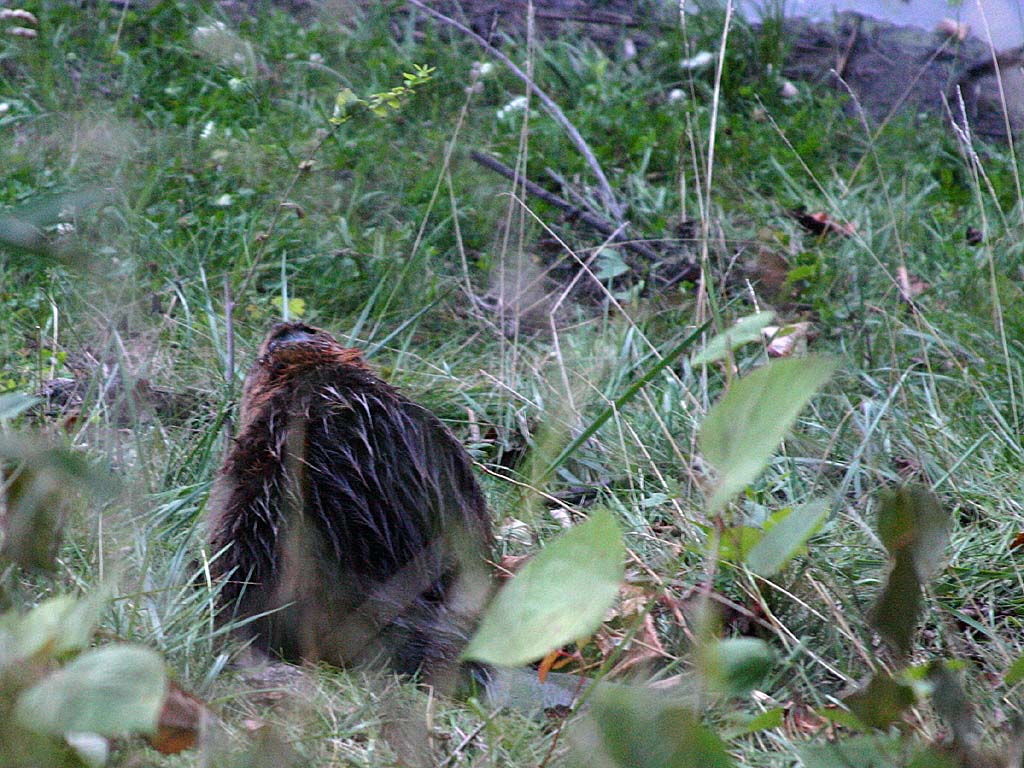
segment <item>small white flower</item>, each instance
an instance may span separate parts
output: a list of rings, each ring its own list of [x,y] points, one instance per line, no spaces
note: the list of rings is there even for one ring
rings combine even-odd
[[[215,123],[211,120],[206,123],[200,133],[200,139],[205,140],[210,138],[213,134],[215,130]]]
[[[232,195],[225,193],[220,196],[215,200],[213,204],[217,207],[228,207],[232,205],[233,199]]]
[[[223,33],[226,29],[226,25],[222,22],[216,21],[208,26],[201,26],[196,28],[193,33],[193,37],[199,39],[211,37]]]
[[[314,52],[309,55],[309,62],[315,64],[322,64],[324,60],[323,55],[318,52]]]
[[[58,234],[63,236],[71,234],[75,231],[75,227],[73,223],[67,222],[61,222],[56,225],[55,229]]]
[[[478,61],[473,63],[471,70],[471,74],[476,77],[485,78],[494,72],[494,65],[490,62],[480,62]]]
[[[685,92],[679,88],[673,88],[668,94],[667,99],[670,104],[678,103],[684,100],[686,96]]]
[[[10,110],[11,106],[8,102],[0,102],[0,116],[4,115]]]
[[[693,70],[700,69],[706,66],[714,60],[714,56],[711,52],[705,51],[700,51],[691,58],[682,60],[680,63],[681,68],[685,70]]]
[[[788,81],[784,81],[780,89],[780,93],[783,99],[790,100],[795,99],[799,94],[797,87],[792,82]]]
[[[27,10],[21,9],[0,9],[0,20],[12,20],[24,22],[34,26],[38,25],[38,20],[36,16]]]
[[[241,79],[236,77],[232,77],[228,82],[228,86],[230,90],[234,92],[238,92],[244,89],[245,85],[245,81]]]
[[[527,105],[527,100],[526,96],[518,96],[502,107],[497,110],[497,117],[500,121],[512,116],[516,113],[524,111]]]

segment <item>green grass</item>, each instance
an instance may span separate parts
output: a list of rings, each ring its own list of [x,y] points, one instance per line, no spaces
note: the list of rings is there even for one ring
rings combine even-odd
[[[709,159],[715,68],[684,72],[678,62],[701,50],[718,51],[722,18],[710,13],[689,18],[686,33],[662,29],[632,61],[575,38],[537,42],[534,75],[586,138],[628,209],[633,233],[676,240],[679,220],[706,215],[706,236],[674,245],[681,253],[708,256],[706,294],[688,283],[657,291],[644,273],[607,282],[604,300],[565,298],[554,321],[512,323],[468,297],[502,296],[501,283],[537,279],[548,259],[589,259],[601,238],[532,199],[525,216],[505,182],[470,161],[470,149],[493,153],[512,166],[524,147],[522,117],[497,115],[524,87],[499,67],[470,95],[471,67],[485,54],[447,31],[389,16],[400,4],[302,25],[281,12],[220,27],[217,6],[163,1],[148,10],[62,4],[39,6],[39,38],[0,41],[0,214],[39,211],[47,198],[90,190],[101,203],[79,211],[57,252],[85,254],[81,269],[25,252],[3,252],[0,276],[0,390],[33,392],[47,379],[93,371],[91,389],[68,439],[119,477],[120,493],[83,511],[70,527],[54,578],[3,575],[4,603],[25,609],[50,593],[113,590],[102,635],[148,644],[162,652],[181,685],[216,707],[218,749],[244,751],[258,719],[312,765],[392,765],[409,746],[427,743],[450,765],[538,765],[551,747],[558,725],[434,698],[410,686],[335,670],[312,670],[271,704],[230,662],[239,649],[213,628],[211,593],[201,584],[204,505],[247,364],[286,296],[303,302],[304,318],[365,349],[384,376],[436,411],[471,447],[504,537],[498,554],[524,554],[561,528],[530,487],[545,464],[702,321],[720,329],[760,308],[776,306],[784,320],[812,320],[811,350],[836,356],[842,367],[763,475],[729,511],[727,522],[760,525],[772,511],[819,496],[833,498],[833,512],[806,552],[770,581],[707,557],[703,466],[697,454],[695,430],[728,381],[726,366],[692,367],[686,357],[661,372],[535,489],[554,495],[587,484],[618,517],[632,553],[626,579],[649,595],[668,590],[653,614],[665,651],[661,675],[690,674],[693,626],[676,621],[709,579],[724,613],[724,633],[763,636],[779,653],[760,699],[747,697],[708,709],[715,728],[778,703],[826,706],[891,660],[866,621],[887,560],[873,528],[878,492],[911,477],[931,485],[954,517],[948,564],[931,585],[916,659],[966,659],[969,690],[989,734],[1021,707],[1019,692],[1000,677],[1023,650],[1020,554],[1010,543],[1024,527],[1021,445],[1024,205],[1007,148],[977,145],[982,178],[940,123],[893,120],[877,138],[839,112],[835,98],[802,84],[794,101],[779,97],[779,40],[739,26],[730,35],[718,104],[714,154]],[[201,393],[205,406],[184,426],[121,418],[98,394],[117,378]],[[585,161],[534,101],[526,142],[530,178],[546,183],[549,166],[594,202],[599,199]],[[361,113],[337,128],[328,121],[340,87],[364,96],[393,88],[414,63],[437,67],[434,79],[384,119]],[[742,765],[791,765],[796,748],[823,735],[773,729],[727,742]],[[857,224],[855,236],[817,238],[801,230],[786,211],[800,206]],[[783,257],[800,278],[784,297],[770,293],[755,262]],[[901,264],[931,284],[912,309],[900,300],[895,274]],[[235,360],[228,359],[225,280],[234,301]],[[737,352],[740,374],[765,361],[755,344]],[[925,706],[910,729],[931,737],[940,726]],[[556,744],[551,764],[565,763],[576,718]],[[171,766],[202,763],[195,754],[159,761],[151,752],[144,759]],[[965,244],[967,226],[985,228],[984,244]],[[524,63],[526,47],[510,41],[502,50]],[[574,253],[546,246],[550,228]],[[702,198],[709,163],[715,169],[710,201]]]

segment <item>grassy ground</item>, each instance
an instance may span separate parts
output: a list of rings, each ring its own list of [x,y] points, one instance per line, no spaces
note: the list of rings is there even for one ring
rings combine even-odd
[[[726,742],[742,765],[788,765],[802,743],[825,740],[825,724],[799,725],[798,712],[831,704],[872,672],[892,663],[866,619],[885,570],[885,552],[873,531],[878,491],[912,478],[930,485],[954,517],[947,565],[931,586],[915,661],[962,658],[971,696],[990,739],[1021,709],[1019,693],[1002,675],[1022,651],[1020,555],[1011,542],[1023,529],[1021,457],[1024,203],[1013,155],[1003,146],[960,147],[939,122],[894,120],[881,132],[839,112],[834,98],[802,84],[783,100],[776,39],[737,25],[729,34],[720,84],[713,67],[682,69],[679,61],[720,47],[723,18],[709,12],[689,19],[684,30],[660,30],[634,59],[572,38],[503,47],[558,103],[589,143],[627,209],[633,232],[662,241],[659,261],[622,273],[629,255],[540,202],[511,195],[511,185],[469,160],[470,150],[489,152],[560,191],[543,172],[550,167],[600,207],[585,160],[534,101],[529,112],[510,107],[524,86],[499,66],[477,77],[484,54],[464,40],[381,7],[302,25],[283,13],[232,23],[206,4],[159,2],[150,11],[51,3],[38,7],[38,38],[4,37],[0,49],[0,206],[40,217],[49,196],[82,193],[92,202],[51,232],[56,257],[10,251],[0,263],[0,389],[32,393],[54,377],[92,377],[80,418],[68,426],[73,443],[115,468],[122,492],[77,519],[62,550],[57,579],[4,576],[8,602],[23,609],[49,593],[114,590],[103,633],[159,648],[183,687],[210,702],[223,717],[218,748],[243,750],[262,721],[312,765],[415,765],[430,750],[449,765],[533,765],[566,762],[577,721],[547,722],[437,699],[403,684],[321,669],[268,693],[228,664],[237,648],[213,634],[209,594],[190,585],[203,541],[203,507],[244,371],[261,336],[285,308],[364,349],[385,377],[437,411],[470,446],[490,496],[504,554],[531,553],[561,527],[535,491],[558,495],[589,485],[621,521],[631,553],[627,579],[642,595],[667,594],[652,615],[665,653],[655,667],[663,677],[692,669],[687,605],[709,578],[724,612],[724,633],[766,638],[779,654],[759,692],[709,709],[707,721],[718,730],[778,705],[788,707],[786,725]],[[538,488],[524,453],[550,457],[701,321],[720,329],[757,309],[775,308],[783,321],[811,321],[810,349],[838,357],[841,370],[805,415],[769,469],[731,510],[729,521],[759,525],[773,511],[825,494],[834,501],[828,521],[804,554],[771,581],[708,559],[697,426],[726,383],[725,368],[678,363],[661,373]],[[196,389],[201,403],[185,423],[136,416],[98,393],[142,381],[176,391]],[[339,88],[365,98],[398,85],[414,63],[436,67],[432,80],[380,118],[358,108],[338,127],[329,122]],[[812,236],[786,212],[801,206],[856,225],[853,236]],[[704,260],[706,285],[662,282],[680,260]],[[946,727],[923,705],[907,728],[931,738]],[[910,305],[900,297],[899,268],[930,284]],[[735,365],[743,373],[764,361],[762,347],[740,349]],[[602,278],[565,291],[582,259]],[[968,226],[984,233],[980,245],[965,242]],[[191,752],[166,765],[203,762]],[[571,515],[587,513],[569,493]]]

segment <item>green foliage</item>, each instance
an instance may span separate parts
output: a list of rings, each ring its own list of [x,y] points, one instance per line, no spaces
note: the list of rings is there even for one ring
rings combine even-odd
[[[124,645],[106,647],[83,653],[58,671],[51,674],[20,695],[14,709],[15,720],[21,728],[58,736],[70,731],[92,733],[102,736],[115,736],[133,733],[153,734],[156,730],[157,720],[166,691],[166,679],[161,657],[150,649],[137,646]]]
[[[399,110],[404,100],[415,94],[416,88],[429,82],[437,68],[423,65],[414,65],[414,72],[403,72],[403,84],[392,88],[385,92],[373,93],[363,98],[358,97],[349,87],[341,89],[335,99],[334,111],[330,120],[331,124],[339,125],[351,119],[353,109],[358,107],[364,109],[377,117],[384,117],[391,112]]]
[[[701,351],[693,357],[691,364],[696,365],[711,363],[727,357],[736,350],[745,345],[763,339],[762,330],[771,323],[775,316],[774,312],[768,311],[757,313],[748,317],[738,320],[733,326],[709,340]]]
[[[807,503],[789,511],[770,528],[766,530],[764,534],[750,549],[744,559],[748,567],[760,576],[767,577],[774,575],[790,560],[802,550],[807,542],[823,525],[828,515],[828,504],[820,500]]]
[[[640,687],[603,684],[597,688],[592,699],[588,720],[575,734],[574,765],[598,768],[626,768],[643,766],[647,768],[729,768],[735,765],[719,738],[702,724],[698,716],[684,704],[669,696]]]
[[[844,702],[863,725],[868,728],[885,729],[902,719],[907,710],[917,702],[912,687],[896,680],[886,674],[878,674],[871,679],[867,686],[845,698]]]
[[[713,466],[717,473],[716,483],[708,502],[709,510],[716,512],[763,471],[783,437],[812,396],[831,376],[837,365],[831,360],[810,358],[779,360],[751,373],[733,384],[729,391],[709,412],[700,429],[700,446],[705,457]]]
[[[892,570],[872,613],[872,621],[878,632],[905,658],[910,653],[914,631],[922,608],[922,587],[928,581],[944,554],[948,538],[949,517],[933,494],[919,486],[884,493],[879,510],[878,528],[880,537],[889,552],[892,563]]]
[[[502,589],[482,617],[479,628],[463,654],[466,658],[504,666],[517,666],[537,660],[563,645],[588,636],[598,628],[616,597],[623,574],[624,547],[619,527],[611,513],[603,511],[592,514],[588,521],[575,527],[545,547]]]
[[[168,683],[162,660],[152,649],[122,644],[87,650],[98,620],[102,600],[59,597],[45,601],[23,616],[12,610],[0,616],[0,766],[50,765],[55,766],[103,765],[106,761],[108,737],[154,733]]]
[[[770,647],[761,639],[740,637],[706,643],[699,649],[700,673],[705,683],[711,691],[730,696],[745,696],[766,678],[774,660],[774,655]]]
[[[575,202],[601,210],[587,165],[549,118],[505,109],[524,87],[499,67],[481,77],[480,49],[389,4],[299,21],[277,10],[228,24],[219,4],[166,1],[148,4],[41,4],[38,39],[0,41],[0,368],[0,422],[36,419],[70,434],[55,443],[12,432],[3,510],[29,571],[4,561],[0,581],[20,655],[43,653],[50,675],[86,651],[92,631],[159,649],[187,688],[217,701],[224,725],[239,741],[256,711],[314,764],[394,765],[393,731],[428,723],[412,740],[422,757],[433,740],[451,763],[558,764],[568,742],[581,762],[720,761],[724,749],[741,765],[882,766],[980,765],[1016,746],[992,725],[1020,711],[1022,566],[1015,538],[1022,530],[1021,311],[1019,161],[995,144],[959,147],[939,121],[899,116],[865,130],[843,96],[799,82],[794,100],[779,95],[788,36],[773,3],[762,26],[736,22],[729,36],[717,105],[713,87],[724,14],[715,6],[647,31],[636,57],[574,37],[502,40],[502,51],[525,64],[589,142],[628,211],[631,237],[649,239],[664,263],[646,264],[624,248],[605,249],[589,265],[615,297],[562,295],[578,267],[552,234],[585,263],[602,238],[532,198],[522,226],[507,220],[509,185],[465,159],[469,148],[493,153]],[[391,689],[356,673],[315,670],[283,707],[265,707],[227,663],[237,648],[215,624],[202,553],[204,509],[246,365],[267,325],[286,312],[328,327],[370,354],[390,381],[412,392],[470,442],[500,527],[499,553],[528,554],[561,531],[545,509],[523,516],[523,485],[576,509],[597,496],[629,545],[628,594],[604,638],[627,663],[652,627],[662,645],[637,665],[678,684],[664,699],[637,682],[592,717],[584,711],[557,727],[438,699],[389,705]],[[765,363],[760,332],[772,310],[782,323],[810,321],[813,352],[840,361],[845,374],[806,410],[813,382],[794,383],[824,358]],[[197,391],[203,404],[185,426],[118,416],[111,399],[141,378],[157,388]],[[0,728],[16,728],[32,764],[80,764],[91,745],[24,730],[0,712]],[[786,212],[799,207],[858,225],[852,237],[808,235]],[[74,376],[84,384],[81,404],[30,403],[52,378]],[[702,260],[703,288],[654,279],[665,264]],[[78,499],[99,464],[114,466],[121,492],[99,482],[98,505]],[[724,605],[716,632],[692,632],[692,603]],[[539,323],[521,322],[507,287],[529,285],[524,304],[542,307]],[[899,297],[898,267],[931,286],[910,303]],[[394,81],[415,60],[435,63],[428,82]],[[543,601],[590,594],[591,583],[542,589]],[[69,587],[115,599],[46,601]],[[769,289],[763,258],[777,260],[778,293]],[[234,348],[229,352],[225,305],[233,300]],[[263,763],[286,762],[269,736]],[[679,66],[701,52],[711,57],[704,69]],[[725,331],[701,350],[697,343],[710,326]],[[339,94],[343,103],[344,130],[330,122]],[[845,704],[834,708],[853,681],[865,683]],[[967,226],[983,232],[981,244],[964,242]],[[894,491],[908,478],[931,490]],[[541,293],[562,301],[548,317]]]

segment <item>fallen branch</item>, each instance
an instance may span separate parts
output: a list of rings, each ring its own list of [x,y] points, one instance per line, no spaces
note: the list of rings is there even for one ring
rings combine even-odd
[[[570,220],[578,220],[627,249],[648,259],[655,260],[660,258],[658,253],[645,242],[630,240],[619,231],[622,227],[617,227],[605,219],[591,212],[574,205],[536,183],[518,176],[515,170],[494,158],[476,151],[471,151],[470,156],[477,163],[522,186],[529,194],[542,200],[564,212]]]
[[[549,114],[563,129],[582,155],[596,177],[605,203],[617,222],[621,223],[623,211],[614,193],[595,156],[582,136],[554,101],[534,83],[532,79],[504,54],[463,24],[431,8],[419,0],[406,0],[412,5],[433,18],[458,30],[475,42],[492,56],[499,61],[526,85],[536,96]]]

